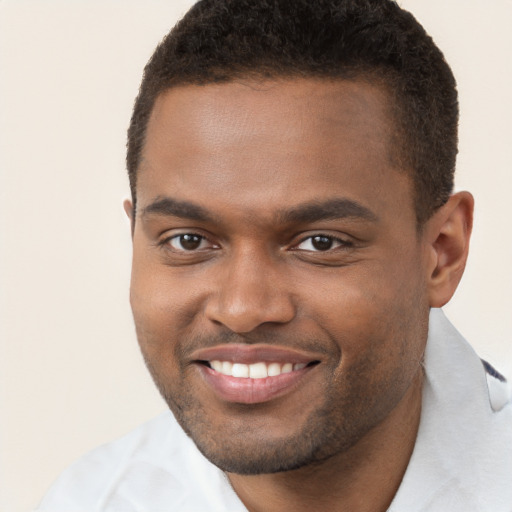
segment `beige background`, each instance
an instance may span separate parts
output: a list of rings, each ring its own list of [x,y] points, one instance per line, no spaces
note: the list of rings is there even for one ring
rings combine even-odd
[[[157,42],[185,10],[191,1],[122,0],[0,0],[0,511],[9,512],[31,510],[60,471],[84,452],[124,433],[165,408],[144,369],[136,344],[128,303],[130,244],[128,225],[121,204],[128,191],[124,168],[125,132],[144,63]],[[474,242],[465,280],[447,311],[449,316],[483,356],[512,377],[512,237],[510,203],[512,184],[512,115],[511,0],[405,0],[401,3],[416,15],[444,51],[459,81],[462,112],[457,187],[472,190],[477,200]]]

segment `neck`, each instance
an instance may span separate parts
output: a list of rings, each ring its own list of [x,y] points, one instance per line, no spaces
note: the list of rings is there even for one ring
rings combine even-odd
[[[371,512],[386,511],[398,489],[413,451],[419,424],[421,409],[421,395],[423,374],[419,372],[414,381],[400,402],[386,418],[346,452],[338,454],[325,461],[293,471],[272,474],[250,475],[227,474],[232,486],[249,512],[279,512],[291,510],[298,512],[316,510]]]

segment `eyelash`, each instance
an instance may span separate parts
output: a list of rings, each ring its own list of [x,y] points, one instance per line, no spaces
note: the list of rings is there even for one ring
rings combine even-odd
[[[350,241],[326,234],[322,233],[316,233],[303,238],[290,249],[294,251],[301,251],[315,253],[326,253],[334,251],[333,250],[353,247],[354,244]],[[192,232],[187,233],[182,233],[174,235],[163,240],[159,245],[164,246],[171,246],[171,250],[180,253],[188,253],[190,254],[201,251],[200,246],[203,242],[209,242],[209,239],[203,235]],[[171,243],[174,240],[179,240],[185,237],[191,237],[200,239],[198,248],[188,250],[182,247],[181,249],[172,246]],[[321,239],[327,240],[327,243],[332,246],[328,247],[324,250],[316,248],[318,250],[306,249],[300,249],[299,246],[310,240],[310,244],[314,249],[314,239]],[[212,244],[212,248],[218,248],[218,245]],[[317,244],[323,241],[317,240]],[[336,245],[335,248],[331,245]]]
[[[335,247],[329,247],[324,250],[319,249],[315,250],[307,250],[308,252],[323,253],[331,252],[337,249],[348,248],[353,246],[352,242],[335,236],[322,233],[318,233],[303,238],[299,243],[295,245],[294,250],[302,250],[297,247],[308,241],[314,248],[315,239],[327,239],[330,244],[332,245],[339,244]],[[317,243],[320,242],[320,240],[317,240]]]
[[[159,245],[164,246],[171,246],[171,250],[176,252],[187,253],[192,253],[196,252],[202,249],[195,249],[187,250],[183,248],[181,249],[176,248],[172,247],[171,242],[174,240],[179,240],[185,237],[192,237],[200,239],[199,242],[200,246],[204,241],[209,242],[208,238],[203,235],[197,233],[191,232],[187,232],[185,233],[181,233],[168,237],[162,241]],[[219,247],[214,244],[211,245],[214,247]]]

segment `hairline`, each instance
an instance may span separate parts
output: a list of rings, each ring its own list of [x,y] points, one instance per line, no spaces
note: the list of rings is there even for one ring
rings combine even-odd
[[[135,182],[132,191],[133,212],[135,216],[137,201],[136,192],[138,179],[144,159],[144,153],[146,145],[147,130],[158,99],[173,89],[190,86],[202,87],[232,83],[257,82],[272,82],[276,83],[293,80],[316,80],[320,82],[364,82],[378,88],[388,100],[385,105],[389,127],[389,156],[396,171],[404,173],[411,179],[413,206],[417,219],[417,231],[421,232],[424,225],[441,205],[431,211],[428,217],[420,219],[418,214],[419,210],[416,171],[408,162],[411,151],[407,146],[411,143],[407,140],[404,115],[401,111],[402,104],[392,85],[393,80],[399,81],[398,73],[387,68],[376,66],[347,66],[340,67],[339,74],[328,72],[311,72],[295,70],[279,70],[264,66],[260,68],[251,68],[231,72],[225,71],[221,77],[211,76],[207,78],[200,78],[196,76],[187,77],[181,76],[177,79],[159,87],[151,96],[151,104],[143,131],[143,138],[138,155],[138,166],[132,170]],[[393,141],[397,142],[396,146]]]

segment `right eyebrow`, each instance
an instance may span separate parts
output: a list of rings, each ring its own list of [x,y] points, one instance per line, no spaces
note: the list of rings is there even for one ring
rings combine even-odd
[[[334,198],[323,201],[315,201],[295,206],[290,209],[281,211],[278,216],[279,222],[310,223],[326,220],[333,220],[347,218],[365,220],[374,223],[378,222],[379,217],[372,211],[358,202],[345,198]]]
[[[157,197],[154,201],[144,208],[141,213],[141,219],[151,215],[154,215],[174,217],[202,222],[212,222],[213,218],[207,210],[200,206],[191,202],[178,200],[168,197]]]

